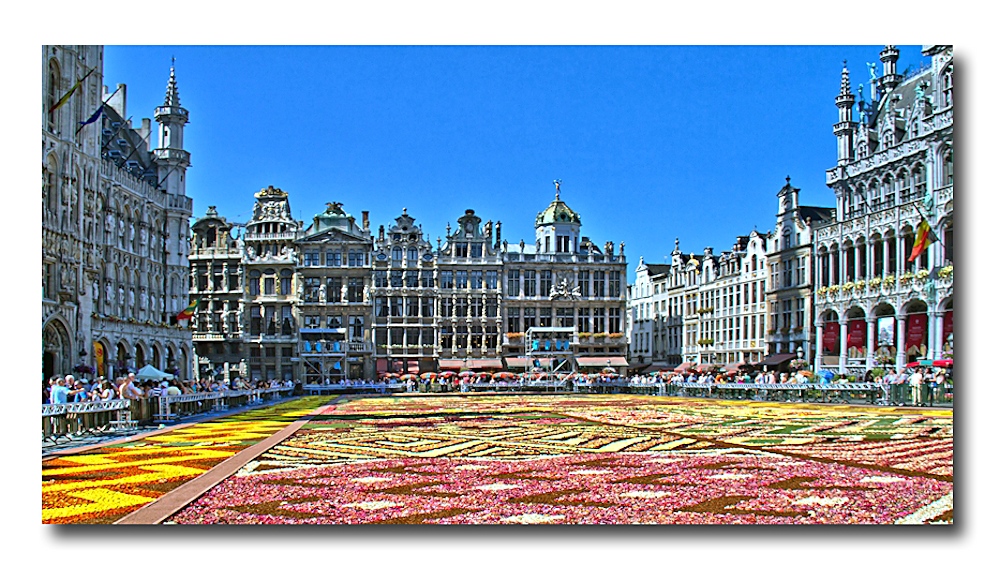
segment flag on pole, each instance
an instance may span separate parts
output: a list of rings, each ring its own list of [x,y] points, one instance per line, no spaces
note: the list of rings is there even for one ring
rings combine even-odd
[[[918,226],[914,241],[913,248],[907,262],[912,262],[924,252],[928,248],[930,244],[937,241],[936,237],[933,233],[927,219],[923,219]]]
[[[78,133],[84,126],[96,122],[100,117],[103,113],[104,109],[104,104],[102,103],[94,113],[85,121],[79,122],[80,126],[77,130]]]
[[[190,319],[193,317],[194,313],[200,302],[200,299],[195,299],[182,311],[176,317],[178,321],[185,319]]]
[[[97,67],[90,70],[69,89],[56,103],[56,104],[51,107],[49,111],[50,114],[54,112],[66,103],[78,89],[81,89],[83,83]]]

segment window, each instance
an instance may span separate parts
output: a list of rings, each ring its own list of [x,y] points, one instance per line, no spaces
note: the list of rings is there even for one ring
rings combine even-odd
[[[418,258],[418,253],[416,247],[411,247],[407,249],[407,258],[408,262],[416,262]]]
[[[343,297],[342,282],[343,281],[341,277],[328,277],[326,285],[326,294],[328,302],[341,302]]]
[[[557,326],[562,327],[573,327],[573,308],[556,308]]]
[[[403,253],[402,248],[398,247],[394,247],[391,251],[391,259],[395,262],[402,261]]]
[[[515,269],[508,271],[507,291],[507,295],[511,297],[517,297],[520,293],[520,271]]]
[[[305,277],[303,280],[303,299],[306,301],[318,301],[318,292],[320,285],[320,278],[312,277]]]
[[[561,235],[557,237],[556,246],[557,244],[556,253],[563,253],[570,252],[569,241],[569,235]]]
[[[351,316],[350,319],[350,329],[349,327],[350,334],[349,338],[353,341],[360,341],[364,340],[364,316]]]
[[[415,270],[410,270],[406,272],[406,287],[411,288],[418,288],[418,272]]]
[[[482,249],[482,243],[471,243],[470,246],[470,257],[475,258],[481,258],[483,254]]]
[[[389,297],[390,312],[390,316],[395,317],[401,317],[403,314],[403,297]]]
[[[590,271],[580,271],[579,274],[579,278],[578,282],[580,289],[582,297],[590,297]]]
[[[463,258],[468,257],[468,243],[456,243],[454,246],[454,257],[458,257]]]
[[[326,254],[326,265],[333,267],[338,267],[342,265],[342,253],[338,251],[336,252],[332,251],[328,251]]]
[[[581,332],[590,332],[590,312],[589,308],[580,308],[578,311],[578,319],[577,317],[578,331]]]
[[[486,288],[493,290],[497,289],[498,281],[498,272],[495,270],[490,270],[486,272]]]
[[[454,289],[454,276],[453,272],[449,270],[450,271],[443,271],[439,272],[440,287],[443,289]]]
[[[406,297],[406,315],[409,317],[420,317],[420,298],[416,297]]]
[[[507,332],[512,333],[517,333],[521,332],[520,321],[520,309],[517,307],[507,307]]]
[[[543,307],[539,309],[539,325],[543,327],[552,327],[552,307]]]
[[[540,273],[540,296],[548,296],[551,292],[553,280],[552,272],[549,270],[542,270]]]
[[[468,317],[468,298],[460,297],[456,298],[455,309],[455,317]]]
[[[498,313],[498,302],[496,298],[488,298],[486,301],[486,308],[485,315],[488,317],[497,317]]]
[[[605,333],[605,308],[594,308],[594,333]]]
[[[303,253],[304,266],[319,266],[319,251],[308,251]]]
[[[524,326],[525,330],[529,329],[536,326],[536,308],[532,307],[524,307]]]
[[[440,313],[441,317],[452,317],[454,314],[454,299],[450,297],[442,297],[440,300]]]
[[[471,298],[469,317],[482,317],[483,313],[483,303],[482,298]]]
[[[532,297],[536,295],[536,286],[537,284],[534,270],[525,270],[524,279],[524,294],[528,297]]]
[[[348,278],[347,301],[353,303],[362,302],[364,301],[363,292],[364,287],[362,278]]]
[[[468,278],[467,271],[463,270],[456,270],[456,289],[466,289],[468,286]]]
[[[260,280],[261,272],[257,270],[251,270],[249,276],[249,282],[250,292],[249,292],[251,296],[256,296],[260,295]]]
[[[420,286],[424,288],[430,288],[434,287],[433,280],[433,272],[428,270],[424,270],[420,272],[420,280],[421,278]]]
[[[429,297],[420,297],[421,305],[421,316],[426,317],[433,317],[433,298]]]
[[[280,286],[280,293],[283,295],[291,295],[292,271],[285,269],[281,271]]]
[[[390,273],[390,279],[391,287],[396,288],[402,287],[403,283],[403,277],[402,272],[398,270],[395,270]]]
[[[595,271],[594,274],[593,288],[594,292],[594,297],[605,297],[605,271]]]
[[[374,287],[381,288],[388,287],[388,277],[386,271],[375,271],[373,275]]]
[[[482,289],[483,281],[483,274],[481,270],[471,270],[470,285],[470,289]]]
[[[366,265],[365,256],[367,255],[363,252],[359,251],[349,251],[348,256],[349,266],[354,267],[361,267]]]
[[[617,271],[609,271],[609,297],[620,297],[621,293],[621,272]]]

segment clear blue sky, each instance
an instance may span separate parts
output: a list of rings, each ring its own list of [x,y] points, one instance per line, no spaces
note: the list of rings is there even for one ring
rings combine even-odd
[[[247,222],[257,190],[272,184],[289,192],[293,214],[307,223],[330,201],[339,201],[360,220],[362,210],[370,210],[373,233],[381,223],[389,227],[405,206],[434,240],[469,207],[484,219],[502,220],[505,240],[534,240],[533,218],[554,198],[553,179],[562,179],[562,199],[582,215],[583,233],[598,243],[626,241],[631,283],[640,255],[649,263],[662,263],[678,237],[684,252],[730,249],[738,235],[773,229],[777,204],[775,195],[790,175],[804,205],[834,206],[833,192],[824,185],[825,170],[836,164],[836,144],[832,132],[844,58],[848,61],[853,89],[869,78],[865,62],[877,62],[881,46],[515,47],[107,46],[104,82],[112,91],[119,82],[128,84],[128,111],[136,125],[162,103],[172,57],[176,57],[176,72],[182,103],[191,113],[184,141],[193,158],[186,185],[198,218],[210,204],[231,221]],[[926,62],[917,46],[901,46],[900,71]]]

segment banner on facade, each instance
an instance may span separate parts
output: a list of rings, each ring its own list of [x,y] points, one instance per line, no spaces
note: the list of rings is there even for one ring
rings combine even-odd
[[[908,316],[907,320],[906,335],[906,342],[905,346],[907,355],[926,355],[927,349],[926,343],[927,329],[927,313],[916,313]]]
[[[105,367],[105,352],[102,344],[98,342],[92,342],[92,349],[94,354],[95,366],[95,371],[97,376],[101,376],[104,375]]]
[[[825,322],[823,329],[823,347],[824,355],[839,355],[840,333],[840,326],[838,322]]]
[[[847,340],[848,356],[852,358],[857,358],[864,357],[866,353],[867,325],[866,320],[851,320],[848,324],[848,335]]]
[[[881,317],[877,319],[877,346],[891,346],[895,345],[895,318],[890,316],[891,317]]]
[[[943,352],[950,352],[952,347],[953,323],[953,310],[944,311],[942,327],[942,337],[941,337]]]

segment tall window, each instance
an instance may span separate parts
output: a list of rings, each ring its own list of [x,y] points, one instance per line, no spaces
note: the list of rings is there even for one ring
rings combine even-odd
[[[408,262],[416,262],[418,257],[418,252],[415,247],[411,247],[407,249],[407,258]]]
[[[539,309],[539,325],[543,327],[552,327],[552,307],[543,307]]]
[[[507,295],[511,297],[517,297],[520,293],[520,271],[515,269],[508,271],[507,291]]]
[[[590,308],[580,308],[578,311],[578,316],[577,320],[578,324],[578,332],[590,332]]]
[[[291,293],[292,274],[291,270],[284,269],[281,270],[280,285],[280,293],[283,295],[290,295]]]
[[[521,332],[520,321],[520,309],[516,307],[507,307],[507,332],[514,333]]]
[[[536,326],[536,308],[532,307],[524,307],[524,324],[525,330],[529,329]]]
[[[498,281],[498,272],[495,270],[488,270],[486,273],[486,289],[490,289],[494,290],[497,289]]]
[[[481,270],[473,270],[470,274],[470,289],[482,289],[483,283],[483,274]]]
[[[343,293],[342,287],[343,287],[342,278],[338,276],[338,277],[327,277],[326,289],[327,301],[334,303],[342,301]]]
[[[537,286],[536,278],[534,270],[525,270],[524,281],[524,294],[528,297],[532,297],[536,295],[536,284]]]
[[[551,290],[553,281],[552,272],[549,270],[542,270],[540,273],[540,296],[548,296]]]
[[[621,293],[621,271],[609,271],[609,297],[619,297]]]
[[[569,239],[569,235],[561,235],[557,237],[557,246],[556,253],[563,253],[570,252]]]
[[[337,252],[331,251],[326,251],[326,266],[337,267],[341,266],[342,262],[342,253],[338,251]]]
[[[348,295],[347,300],[348,302],[357,303],[364,301],[363,292],[364,287],[362,278],[348,278],[348,287],[347,291]]]
[[[466,289],[468,286],[468,278],[467,271],[463,270],[456,270],[456,276],[455,281],[457,289]]]
[[[451,270],[439,272],[439,276],[440,286],[443,289],[454,289],[454,274]]]
[[[590,272],[585,270],[579,272],[578,281],[582,297],[590,297]]]
[[[605,333],[605,308],[598,307],[593,309],[594,313],[594,333]]]
[[[320,256],[318,251],[308,251],[303,253],[304,266],[319,266],[319,258]]]
[[[594,297],[605,297],[605,271],[595,271],[594,274],[593,288],[594,292]]]

